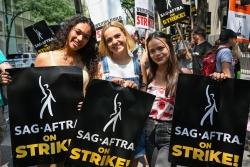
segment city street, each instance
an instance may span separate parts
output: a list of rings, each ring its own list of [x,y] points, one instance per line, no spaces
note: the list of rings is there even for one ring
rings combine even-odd
[[[11,140],[10,138],[9,123],[7,127],[7,132],[5,137],[2,143],[1,142],[1,147],[3,155],[3,162],[2,167],[13,167],[11,152]],[[249,167],[250,165],[250,152],[248,151],[244,151],[244,155],[243,160],[242,167]],[[142,157],[138,166],[139,167],[144,167],[146,166],[144,161]],[[242,79],[250,80],[250,75],[242,75]],[[6,110],[5,114],[5,118],[9,119],[8,118],[8,113]]]

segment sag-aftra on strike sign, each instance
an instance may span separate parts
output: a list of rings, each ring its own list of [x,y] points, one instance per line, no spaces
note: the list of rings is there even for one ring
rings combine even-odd
[[[155,0],[155,3],[161,19],[163,26],[166,27],[175,24],[176,22],[180,22],[187,19],[187,15],[185,11],[185,9],[183,5],[181,0]]]

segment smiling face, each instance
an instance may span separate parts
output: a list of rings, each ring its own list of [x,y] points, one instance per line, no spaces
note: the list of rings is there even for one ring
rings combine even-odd
[[[170,50],[164,38],[161,38],[157,39],[153,38],[153,39],[149,41],[148,45],[148,49],[149,51],[150,57],[158,66],[162,65],[166,65],[166,64],[169,59],[170,54]]]
[[[67,43],[68,43],[70,49],[75,50],[75,51],[80,49],[84,47],[88,42],[90,38],[91,34],[91,26],[87,23],[78,23],[78,24],[74,26],[71,30],[69,34]]]
[[[112,52],[116,54],[119,53],[123,52],[127,52],[126,39],[126,37],[124,33],[122,32],[120,28],[116,27],[109,27],[104,33],[104,39],[107,45],[108,49]]]

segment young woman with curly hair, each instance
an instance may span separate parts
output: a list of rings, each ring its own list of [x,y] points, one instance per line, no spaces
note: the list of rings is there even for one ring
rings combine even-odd
[[[98,72],[98,66],[99,60],[97,52],[97,48],[96,33],[95,28],[91,20],[83,16],[77,15],[66,22],[61,28],[55,36],[50,46],[50,51],[48,52],[41,53],[36,57],[35,67],[52,66],[78,66],[82,68],[83,72],[83,91],[85,94],[85,89],[88,83],[91,79],[95,78]],[[37,167],[63,167],[63,162],[53,164],[45,164],[37,165]],[[82,106],[82,102],[79,102],[78,108]]]
[[[95,28],[93,23],[90,19],[80,15],[78,15],[65,22],[64,24],[55,36],[50,46],[50,51],[48,52],[41,53],[36,57],[35,67],[48,66],[78,66],[83,69],[84,81],[84,91],[90,79],[95,78],[97,74],[98,68],[99,59],[97,55],[97,48],[96,33]]]

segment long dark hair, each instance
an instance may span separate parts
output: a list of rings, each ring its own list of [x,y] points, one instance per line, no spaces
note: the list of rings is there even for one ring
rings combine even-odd
[[[156,39],[162,41],[160,42],[164,42],[161,40],[164,39],[169,48],[170,52],[169,58],[167,63],[167,67],[165,73],[165,81],[167,81],[166,89],[165,94],[167,98],[169,94],[170,95],[174,95],[175,93],[178,76],[178,75],[181,71],[180,65],[175,54],[174,49],[171,38],[171,36],[166,34],[162,32],[157,31],[149,35],[146,41],[147,51],[148,49],[148,44],[152,39]],[[148,83],[151,83],[154,78],[155,78],[158,65],[154,62],[150,56],[149,50],[148,52],[148,57],[150,68],[149,67],[148,79]],[[166,44],[164,43],[163,43],[164,45]]]
[[[81,59],[84,64],[88,70],[91,79],[92,78],[93,78],[96,74],[97,76],[99,59],[97,52],[97,48],[96,31],[93,23],[90,19],[85,17],[81,15],[76,15],[76,16],[65,22],[61,27],[53,39],[51,43],[50,48],[51,51],[56,50],[62,49],[65,47],[68,36],[72,28],[79,23],[88,23],[91,27],[91,35],[87,44],[82,48],[76,51],[81,55]]]

